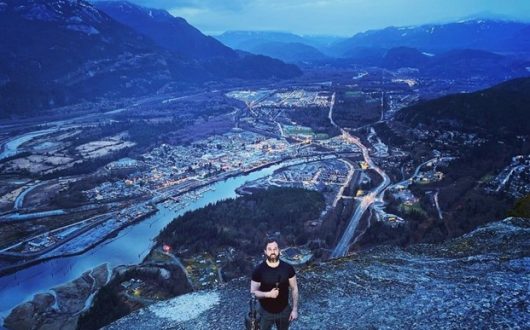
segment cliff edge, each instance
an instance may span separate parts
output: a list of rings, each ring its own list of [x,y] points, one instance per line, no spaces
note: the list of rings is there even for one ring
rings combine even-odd
[[[502,221],[491,223],[461,237],[439,244],[419,244],[404,249],[392,246],[382,246],[343,258],[308,266],[298,271],[299,285],[301,296],[299,319],[292,324],[291,329],[388,329],[399,328],[446,329],[501,328],[524,329],[530,322],[530,219],[518,218],[508,218]],[[248,311],[249,289],[249,279],[241,278],[230,282],[215,290],[195,292],[149,306],[111,324],[105,329],[243,329],[244,314]]]

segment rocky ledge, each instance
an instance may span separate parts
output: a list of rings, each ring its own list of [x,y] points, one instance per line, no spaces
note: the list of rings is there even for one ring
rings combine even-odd
[[[530,322],[530,219],[509,218],[480,228],[469,234],[438,245],[422,244],[403,249],[390,246],[379,247],[343,258],[309,266],[298,271],[301,300],[298,320],[293,323],[291,329],[393,329],[397,328],[420,329],[473,329],[482,328],[525,329]],[[233,281],[216,290],[195,292],[150,306],[113,323],[106,329],[243,329],[244,316],[248,309],[249,278],[242,278]]]
[[[90,304],[95,293],[110,280],[110,271],[107,264],[103,264],[90,271],[83,273],[81,277],[73,281],[54,288],[45,293],[36,294],[31,301],[26,302],[14,308],[4,322],[4,326],[8,329],[18,330],[29,329],[61,329],[65,330],[76,329],[79,316]]]

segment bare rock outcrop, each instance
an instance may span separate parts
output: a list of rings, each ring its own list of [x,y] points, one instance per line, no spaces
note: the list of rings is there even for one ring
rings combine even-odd
[[[509,218],[502,221],[489,224],[461,237],[439,244],[420,244],[404,249],[392,246],[382,246],[351,256],[317,264],[299,270],[298,274],[301,297],[299,319],[293,323],[291,329],[393,329],[397,328],[418,329],[462,329],[501,328],[522,329],[530,323],[530,219]],[[114,330],[136,328],[153,329],[242,329],[244,316],[248,309],[249,278],[242,278],[230,282],[217,290],[196,292],[152,305],[117,321],[106,328]]]

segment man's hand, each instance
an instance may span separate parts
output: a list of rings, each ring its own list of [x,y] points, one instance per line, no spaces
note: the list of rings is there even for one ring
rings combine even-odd
[[[268,292],[268,298],[273,298],[273,299],[277,298],[279,294],[279,289],[277,288],[276,288],[272,289],[272,290]]]
[[[296,309],[293,309],[291,312],[289,317],[289,321],[293,321],[297,319],[298,317],[298,313]]]

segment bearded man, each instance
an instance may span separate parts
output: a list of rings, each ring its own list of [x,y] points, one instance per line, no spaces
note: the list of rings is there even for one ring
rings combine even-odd
[[[250,292],[255,295],[259,302],[259,310],[261,315],[260,326],[260,330],[270,330],[275,323],[277,330],[287,330],[291,321],[297,320],[298,314],[298,301],[299,295],[295,271],[293,267],[280,259],[280,252],[278,242],[274,239],[268,239],[265,244],[264,252],[266,259],[256,267],[252,274]],[[292,308],[289,304],[289,288],[292,296]]]

